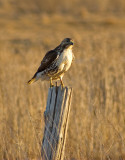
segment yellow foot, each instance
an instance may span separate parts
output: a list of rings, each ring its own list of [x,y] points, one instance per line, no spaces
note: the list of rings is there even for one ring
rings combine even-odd
[[[64,88],[64,84],[61,84],[61,88],[63,89]]]
[[[60,78],[61,86],[63,90],[64,86],[62,79]]]
[[[54,87],[53,83],[52,82],[52,78],[50,78],[50,88]]]
[[[52,84],[50,84],[50,88],[54,87],[54,85]]]

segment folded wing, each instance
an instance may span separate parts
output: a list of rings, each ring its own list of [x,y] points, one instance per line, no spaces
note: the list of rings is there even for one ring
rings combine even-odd
[[[41,62],[41,64],[37,71],[37,73],[40,72],[44,71],[44,70],[50,66],[59,56],[57,52],[53,50],[52,50],[48,52],[47,52],[45,56]]]

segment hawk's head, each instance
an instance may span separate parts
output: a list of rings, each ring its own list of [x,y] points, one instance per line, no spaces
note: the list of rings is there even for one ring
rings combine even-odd
[[[61,46],[65,48],[67,48],[71,47],[72,49],[73,44],[73,40],[70,38],[66,38],[61,42]]]

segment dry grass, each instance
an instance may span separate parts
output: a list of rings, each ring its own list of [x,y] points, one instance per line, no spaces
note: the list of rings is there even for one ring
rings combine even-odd
[[[76,59],[70,70],[64,77],[64,83],[73,87],[74,92],[67,140],[65,156],[67,160],[75,159],[80,160],[96,160],[125,159],[125,29],[124,31],[125,24],[124,7],[125,2],[121,1],[110,1],[111,7],[106,0],[102,3],[96,0],[94,6],[91,1],[78,2],[74,1],[66,6],[66,1],[57,7],[58,9],[54,12],[52,6],[57,3],[48,1],[49,6],[42,6],[43,2],[37,1],[36,5],[27,5],[20,1],[19,4],[13,3],[8,3],[0,2],[3,7],[0,11],[1,16],[0,25],[0,94],[0,159],[5,160],[40,159],[41,142],[43,133],[44,125],[43,114],[46,104],[47,92],[49,85],[47,82],[38,82],[28,87],[26,83],[36,70],[40,62],[46,51],[53,48],[65,37],[71,37],[75,40],[74,51]],[[76,5],[76,12],[72,9]],[[34,12],[38,10],[39,5],[39,13]],[[7,11],[11,13],[9,15]]]

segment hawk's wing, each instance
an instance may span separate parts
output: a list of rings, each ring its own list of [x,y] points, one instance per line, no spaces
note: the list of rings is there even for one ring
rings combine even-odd
[[[37,71],[37,73],[43,71],[44,70],[51,65],[52,62],[56,60],[59,56],[57,52],[54,50],[50,50],[52,51],[47,52],[45,56],[41,62],[41,64]]]

